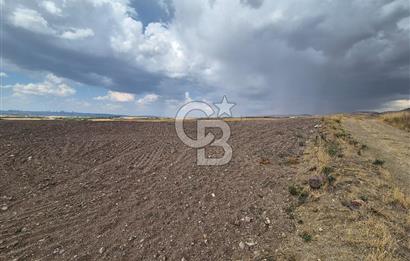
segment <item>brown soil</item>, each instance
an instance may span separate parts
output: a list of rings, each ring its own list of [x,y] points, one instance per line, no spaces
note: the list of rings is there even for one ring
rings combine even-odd
[[[119,258],[137,260],[195,260],[264,259],[273,258],[284,237],[294,232],[294,224],[285,211],[295,199],[288,192],[288,186],[298,170],[298,165],[303,159],[304,144],[309,136],[315,135],[317,119],[288,119],[278,120],[231,122],[232,137],[229,142],[233,148],[233,159],[227,166],[196,166],[195,150],[187,147],[177,138],[172,121],[157,123],[49,121],[0,121],[0,260],[10,260],[16,258],[23,260],[32,259],[94,260]],[[195,133],[195,124],[191,122],[187,127],[190,133]]]

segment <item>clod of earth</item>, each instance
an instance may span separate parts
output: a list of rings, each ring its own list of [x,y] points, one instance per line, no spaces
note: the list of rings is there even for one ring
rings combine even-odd
[[[359,208],[366,203],[362,200],[358,199],[356,200],[352,200],[351,202],[351,206],[354,208]]]
[[[270,160],[268,159],[261,159],[259,163],[262,165],[266,165],[271,164]]]
[[[352,210],[357,210],[366,203],[362,200],[358,199],[355,200],[347,201],[342,201],[342,205],[346,206],[347,207]]]

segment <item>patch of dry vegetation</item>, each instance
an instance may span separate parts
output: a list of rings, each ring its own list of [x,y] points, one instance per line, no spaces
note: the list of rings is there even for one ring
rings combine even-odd
[[[395,248],[395,240],[391,234],[389,226],[379,221],[379,219],[371,217],[364,221],[360,221],[354,224],[351,228],[347,229],[346,234],[346,238],[349,243],[356,245],[360,245],[366,248],[372,249],[372,251],[366,255],[365,260],[373,261],[378,260],[395,260],[392,254]]]
[[[289,211],[295,222],[295,233],[292,237],[288,237],[279,252],[284,259],[305,260],[410,260],[410,244],[407,233],[410,229],[410,199],[397,188],[393,186],[392,177],[388,171],[379,164],[373,164],[374,160],[365,156],[361,153],[366,150],[366,146],[354,140],[350,134],[343,130],[341,123],[342,116],[324,118],[319,134],[309,145],[305,155],[305,165],[292,185],[300,191],[304,191],[308,196],[304,201],[296,200],[293,207]],[[311,189],[308,181],[311,176],[323,176],[324,183],[320,189]],[[301,238],[301,233],[309,233],[309,242]]]
[[[392,203],[400,206],[406,209],[409,209],[410,207],[410,198],[405,195],[399,188],[394,188],[391,198],[392,198]]]
[[[385,113],[380,116],[382,120],[398,128],[408,131],[410,131],[410,112],[408,111],[401,111],[403,112],[399,112]]]

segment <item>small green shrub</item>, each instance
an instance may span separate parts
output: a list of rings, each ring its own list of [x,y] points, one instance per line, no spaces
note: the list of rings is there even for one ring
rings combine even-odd
[[[309,196],[309,193],[302,188],[301,186],[295,185],[290,185],[288,188],[290,194],[298,197],[298,202],[301,204],[306,202]]]
[[[338,132],[340,133],[336,133],[335,136],[338,138],[342,138],[346,137],[346,133],[344,132]]]
[[[302,192],[303,190],[304,189],[297,185],[290,185],[288,188],[289,193],[294,196],[299,196]]]
[[[333,172],[333,168],[328,166],[324,166],[322,169],[322,173],[327,176],[328,175]]]
[[[330,156],[334,157],[340,153],[340,149],[338,144],[334,142],[330,142],[332,143],[328,143],[327,148],[327,152]]]
[[[291,205],[285,209],[286,214],[287,214],[290,219],[294,219],[295,218],[294,214],[295,206],[293,205]]]
[[[368,200],[368,196],[366,195],[361,195],[360,198],[362,200],[365,202],[369,201]]]
[[[312,241],[312,235],[308,234],[310,233],[304,232],[301,234],[301,238],[306,242],[308,242]]]
[[[328,183],[331,185],[333,185],[333,184],[336,180],[336,178],[332,175],[330,174],[326,176],[327,178]]]
[[[350,140],[349,138],[349,144],[354,145],[352,146],[356,146],[360,143],[359,142],[351,138]]]
[[[299,194],[298,199],[299,203],[305,203],[307,200],[309,196],[309,193],[307,191],[303,191]]]
[[[373,161],[374,166],[375,165],[381,166],[384,165],[385,161],[384,160],[376,159]]]
[[[333,184],[336,180],[336,178],[331,174],[334,170],[333,168],[328,166],[324,166],[322,169],[322,173],[325,175],[327,180],[330,185],[334,185]]]

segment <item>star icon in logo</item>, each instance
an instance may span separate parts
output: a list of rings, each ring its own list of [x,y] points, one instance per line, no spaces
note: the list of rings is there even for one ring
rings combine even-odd
[[[232,117],[231,109],[236,105],[235,103],[231,103],[228,101],[226,96],[223,96],[221,103],[214,103],[215,106],[218,107],[218,117],[220,117],[224,115],[229,116],[227,117]]]

